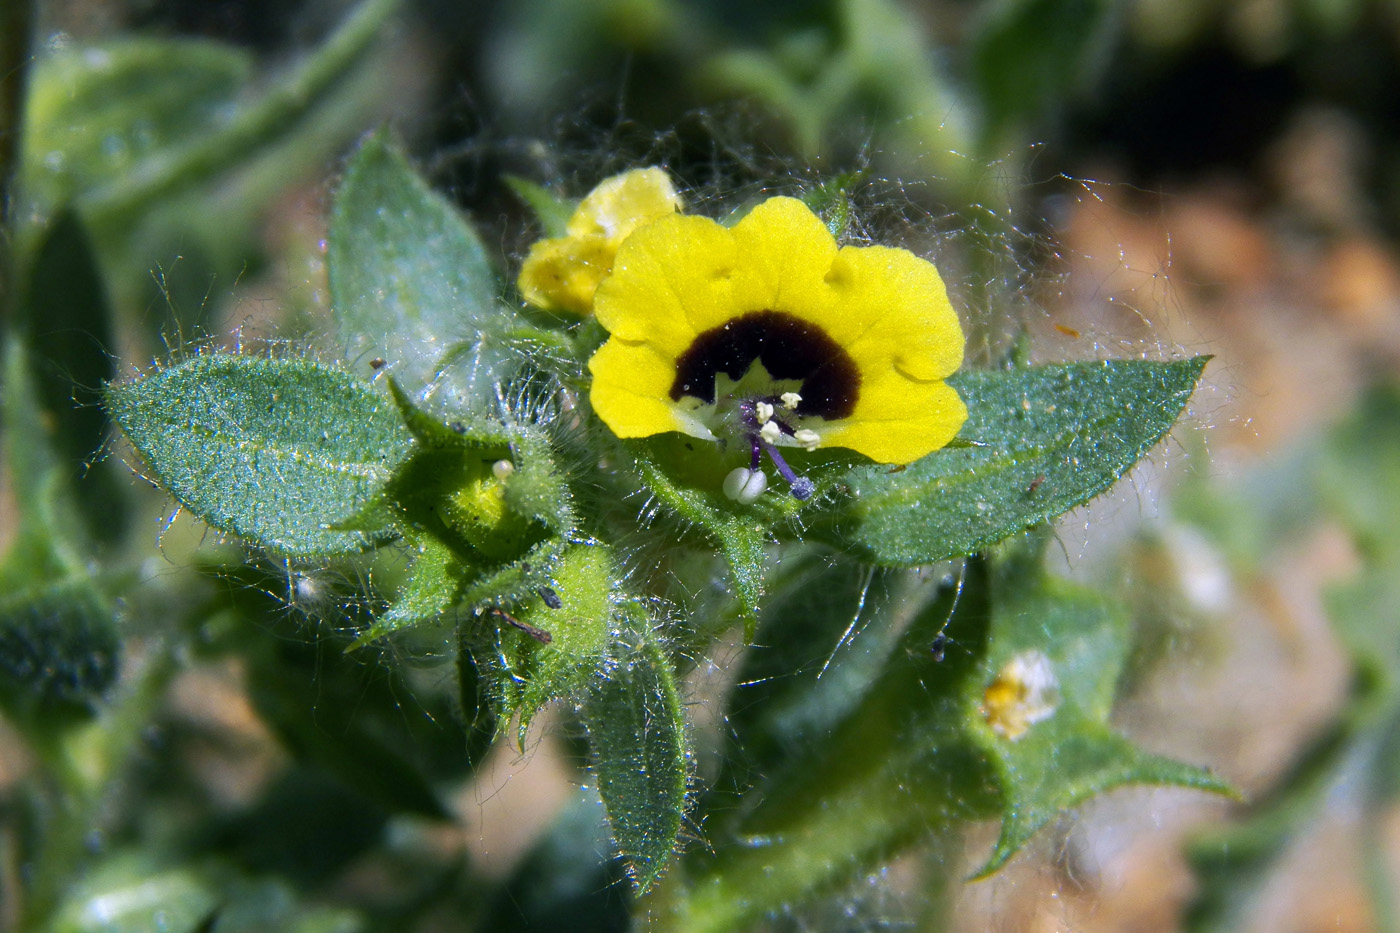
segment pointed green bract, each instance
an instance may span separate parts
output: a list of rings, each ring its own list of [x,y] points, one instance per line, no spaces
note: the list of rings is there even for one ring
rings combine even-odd
[[[572,500],[567,487],[555,470],[548,443],[534,429],[521,426],[508,430],[504,425],[480,419],[447,424],[417,406],[394,379],[389,379],[390,395],[415,443],[409,455],[400,463],[378,499],[336,528],[358,529],[377,516],[389,513],[409,544],[413,562],[407,582],[383,615],[351,646],[355,648],[395,631],[429,623],[460,605],[476,611],[489,602],[516,602],[531,579],[547,572],[564,549],[564,537],[573,530]]]
[[[875,563],[898,566],[918,565],[974,553],[1035,524],[1068,511],[1103,492],[1168,432],[1186,406],[1208,357],[1172,362],[1110,361],[994,371],[966,371],[949,379],[970,409],[958,439],[971,445],[938,450],[901,471],[878,465],[855,468],[844,480],[850,493],[817,520],[813,533],[838,546],[850,548]]]
[[[1044,825],[1064,811],[1100,793],[1125,784],[1169,784],[1228,794],[1234,793],[1227,783],[1198,768],[1145,752],[1108,726],[1116,685],[1128,652],[1131,622],[1124,607],[1092,592],[1052,578],[1021,560],[1004,561],[993,578],[998,596],[992,610],[989,645],[979,677],[968,681],[963,714],[970,727],[969,732],[987,756],[1004,797],[1000,838],[978,876],[986,876],[1001,867]],[[1011,672],[1031,670],[1047,677],[1040,697],[1026,700],[1019,711],[996,699],[994,684]],[[1029,722],[1015,721],[1039,703]]]
[[[568,222],[578,205],[577,201],[558,197],[546,188],[519,176],[506,176],[505,181],[514,193],[530,208],[539,224],[544,237],[557,238],[566,236]]]
[[[756,516],[746,516],[720,506],[715,498],[678,483],[661,468],[647,451],[648,442],[644,441],[634,445],[637,466],[647,487],[682,519],[700,527],[715,541],[729,566],[734,596],[751,637],[756,624],[767,560],[765,552],[768,532]]]
[[[639,612],[634,610],[615,637],[607,664],[589,692],[581,712],[592,744],[593,767],[614,840],[638,893],[643,895],[665,870],[675,848],[686,804],[689,769],[681,704],[672,664]]]
[[[667,434],[625,443],[625,450],[633,457],[636,470],[646,487],[675,518],[704,532],[716,545],[729,566],[733,597],[746,628],[746,636],[751,638],[756,627],[768,561],[767,545],[776,539],[778,531],[790,532],[794,517],[822,498],[835,484],[852,459],[843,452],[817,461],[804,474],[815,483],[816,491],[811,500],[799,501],[781,489],[772,489],[755,503],[744,505],[729,500],[722,494],[722,478],[731,464],[724,464],[710,443],[675,434]]]
[[[208,354],[106,389],[106,407],[141,457],[146,472],[200,520],[275,553],[308,557],[359,552],[393,537],[393,528],[339,532],[331,527],[375,501],[410,447],[410,437],[388,397],[341,371],[311,361]]]
[[[479,239],[446,198],[429,188],[393,145],[386,130],[367,137],[348,166],[336,196],[330,220],[327,263],[333,308],[349,361],[362,365],[374,357],[385,361],[398,380],[412,392],[434,380],[450,347],[455,361],[449,374],[453,390],[469,408],[487,413],[496,411],[497,384],[509,378],[519,359],[508,338],[516,316],[499,301],[499,283]]]
[[[540,708],[556,699],[578,695],[603,665],[617,622],[618,605],[622,597],[613,554],[606,546],[573,546],[556,563],[529,577],[533,585],[526,595],[517,591],[518,606],[512,601],[510,617],[547,636],[548,643],[510,624],[506,618],[488,610],[466,624],[476,627],[478,643],[493,635],[497,646],[497,705],[503,730],[513,715],[519,717],[515,738],[522,749],[529,725]]]
[[[441,540],[423,535],[411,548],[412,562],[406,582],[385,612],[377,616],[373,625],[350,646],[357,648],[394,631],[432,622],[456,605],[466,578],[472,575],[475,569],[465,565]]]

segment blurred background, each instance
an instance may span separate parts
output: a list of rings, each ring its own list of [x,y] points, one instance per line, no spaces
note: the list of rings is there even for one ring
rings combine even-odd
[[[772,0],[543,0],[342,4],[331,0],[8,0],[7,38],[33,31],[26,134],[17,153],[16,249],[43,230],[51,243],[69,205],[85,219],[111,332],[55,321],[48,340],[110,349],[82,379],[67,351],[55,349],[50,395],[90,403],[96,384],[189,345],[328,340],[323,262],[325,211],[342,160],[362,133],[389,121],[422,171],[476,221],[511,271],[536,231],[504,178],[515,174],[578,197],[604,175],[640,164],[665,164],[700,211],[722,191],[789,191],[856,171],[857,237],[908,245],[940,265],[973,336],[972,361],[987,363],[1024,331],[1040,361],[1214,353],[1188,419],[1116,492],[1060,522],[1064,568],[1131,599],[1140,629],[1134,665],[1122,688],[1117,724],[1149,749],[1208,766],[1240,787],[1247,804],[1181,791],[1119,790],[1066,817],[996,877],[954,890],[956,929],[1355,931],[1400,929],[1400,346],[1400,10],[1395,0]],[[239,665],[212,661],[183,672],[159,707],[151,738],[190,786],[140,800],[141,819],[178,829],[192,798],[223,816],[227,847],[255,871],[282,871],[321,902],[374,912],[403,899],[405,866],[469,864],[476,878],[511,879],[578,779],[566,741],[538,737],[525,757],[500,747],[460,793],[448,828],[401,824],[386,856],[335,820],[282,839],[278,813],[357,807],[359,799],[288,768],[287,739],[251,703]],[[907,928],[919,876],[898,862],[849,895],[854,913],[790,918],[775,929]],[[299,665],[316,672],[317,587],[342,581],[284,576],[238,584],[280,594]],[[163,544],[146,571],[153,579],[191,562],[202,532],[184,519],[162,533],[147,517],[170,511],[152,494],[136,536]],[[0,797],[14,796],[35,766],[12,728],[0,720]],[[387,689],[410,713],[433,708],[433,685],[360,674],[346,696]],[[960,853],[917,853],[966,876],[995,836],[989,825]],[[286,702],[324,703],[341,685],[314,679]],[[411,929],[457,929],[450,917],[423,909]],[[0,874],[17,879],[11,828],[0,845]],[[130,481],[111,460],[85,488]],[[51,286],[89,289],[56,263]],[[21,77],[0,75],[8,98]]]

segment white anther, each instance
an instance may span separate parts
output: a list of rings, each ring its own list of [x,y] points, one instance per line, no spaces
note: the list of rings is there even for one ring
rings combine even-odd
[[[515,473],[515,465],[509,460],[503,459],[497,461],[492,465],[491,470],[494,477],[499,481],[503,481]]]
[[[762,439],[771,445],[776,445],[781,437],[782,433],[778,423],[770,420],[762,424],[759,432]]]
[[[803,448],[809,450],[814,450],[820,445],[821,439],[818,433],[809,429],[799,429],[794,434],[794,440]]]
[[[784,393],[780,397],[784,409],[790,411],[795,410],[801,402],[802,398],[798,393],[789,391]]]
[[[727,497],[742,504],[751,504],[766,490],[767,478],[762,470],[751,470],[741,467],[731,471],[723,481],[722,490]]]
[[[755,412],[757,421],[760,426],[767,424],[772,419],[774,412],[774,406],[770,403],[761,400],[755,402]]]

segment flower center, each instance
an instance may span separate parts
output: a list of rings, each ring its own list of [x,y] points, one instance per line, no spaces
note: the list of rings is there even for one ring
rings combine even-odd
[[[669,394],[676,402],[689,395],[707,403],[715,403],[717,376],[722,373],[737,383],[755,362],[759,362],[774,380],[800,380],[800,400],[795,413],[800,416],[818,416],[832,420],[851,416],[859,396],[860,372],[848,353],[819,327],[784,312],[761,310],[738,316],[697,336],[677,361],[677,374]]]

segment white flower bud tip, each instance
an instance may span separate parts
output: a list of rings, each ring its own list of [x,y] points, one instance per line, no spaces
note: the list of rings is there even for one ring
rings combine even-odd
[[[766,489],[767,479],[763,471],[740,467],[731,471],[723,481],[722,490],[727,497],[742,504],[750,504],[758,499]]]

